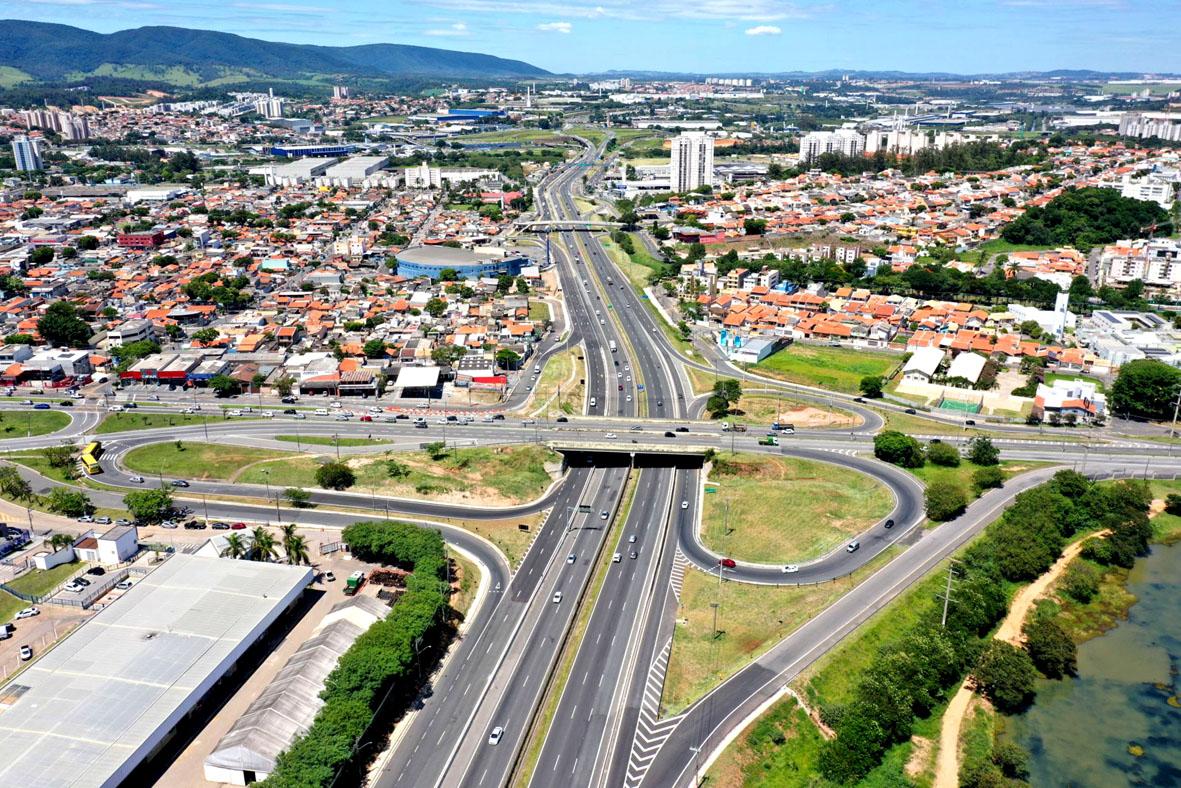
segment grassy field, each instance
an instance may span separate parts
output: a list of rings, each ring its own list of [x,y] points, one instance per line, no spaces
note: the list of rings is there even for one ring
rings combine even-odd
[[[886,487],[869,476],[830,464],[775,455],[740,454],[733,458],[726,454],[716,459],[708,484],[718,487],[718,494],[704,494],[702,540],[715,551],[736,559],[769,563],[801,562],[822,556],[889,513],[895,501]],[[727,503],[729,509],[727,534]]]
[[[76,572],[86,567],[85,563],[75,561],[71,563],[60,565],[48,570],[33,569],[6,584],[13,590],[33,596],[45,596]]]
[[[0,411],[0,438],[12,438],[43,435],[63,429],[71,423],[68,413],[57,410],[29,410],[27,411]]]
[[[614,262],[622,271],[632,285],[637,289],[641,289],[647,285],[652,269],[635,261],[620,247],[608,237],[604,236],[600,240],[605,250]]]
[[[752,394],[741,397],[734,412],[724,420],[751,425],[765,429],[774,421],[792,423],[797,427],[815,428],[820,427],[846,428],[858,425],[861,420],[847,411],[826,408],[786,397],[780,397],[764,394]]]
[[[552,481],[544,465],[561,461],[559,456],[542,446],[528,444],[508,447],[479,447],[450,449],[438,460],[432,460],[425,451],[391,452],[347,458],[346,462],[356,473],[354,492],[368,492],[397,497],[447,496],[455,500],[485,500],[491,503],[521,503],[539,497]],[[325,458],[293,457],[274,462],[259,463],[246,469],[235,479],[242,483],[262,484],[266,480],[273,486],[315,487],[315,471]],[[396,472],[405,474],[390,476],[390,460],[397,464]]]
[[[676,713],[805,623],[899,553],[899,548],[890,548],[849,576],[821,585],[794,587],[770,587],[730,582],[719,584],[716,577],[691,569],[686,571],[678,617],[662,700],[663,713]],[[710,604],[719,600],[718,617],[720,635],[715,638],[713,631],[713,609]]]
[[[348,437],[334,438],[330,436],[316,435],[303,436],[297,435],[275,435],[274,440],[304,445],[353,447],[389,444],[394,441],[372,438]]]
[[[519,129],[507,129],[480,133],[462,136],[459,140],[463,143],[485,143],[534,142],[540,141],[557,142],[555,132],[551,130],[535,128],[521,128]]]
[[[792,382],[844,393],[857,393],[861,378],[868,376],[889,374],[901,361],[900,355],[820,345],[795,344],[774,354],[756,365],[755,370],[768,376]]]
[[[284,460],[297,457],[296,453],[230,445],[193,442],[180,442],[179,448],[175,442],[150,444],[132,449],[123,458],[123,463],[127,469],[147,475],[161,475],[200,480],[213,479],[226,480],[231,479],[245,466],[263,461]]]
[[[910,469],[912,473],[927,485],[937,481],[947,481],[961,486],[967,493],[969,500],[974,500],[978,495],[972,484],[973,473],[980,467],[964,459],[958,467],[946,467],[928,463],[919,469]],[[1049,465],[1051,463],[1031,461],[1001,461],[1000,467],[1006,480],[1024,472]]]
[[[177,426],[192,426],[207,423],[215,425],[225,417],[220,413],[198,414],[184,414],[121,412],[108,415],[99,425],[95,432],[99,434],[105,434],[144,429],[153,429]],[[239,418],[238,420],[252,420],[248,418]]]
[[[0,623],[10,622],[18,611],[28,606],[28,603],[6,592],[0,591]]]
[[[539,299],[530,299],[528,309],[528,316],[531,321],[544,322],[551,319],[551,313],[549,304],[543,300]]]
[[[1051,385],[1056,381],[1071,381],[1089,383],[1093,383],[1096,387],[1097,391],[1101,393],[1106,393],[1106,388],[1104,382],[1100,379],[1087,375],[1076,375],[1057,373],[1045,373],[1044,381],[1047,385]]]
[[[531,415],[541,415],[548,419],[563,414],[573,414],[580,411],[585,391],[585,385],[577,381],[585,379],[585,362],[580,358],[583,351],[579,348],[573,348],[552,356],[546,364],[524,409]],[[560,388],[561,402],[557,401]]]
[[[448,556],[453,563],[457,581],[457,587],[453,592],[449,601],[450,606],[461,618],[465,616],[475,598],[475,594],[480,580],[480,573],[478,567],[458,553],[448,550]]]

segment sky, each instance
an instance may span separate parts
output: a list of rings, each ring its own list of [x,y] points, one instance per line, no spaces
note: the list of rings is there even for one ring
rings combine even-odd
[[[616,69],[680,71],[704,74],[839,69],[984,73],[1071,68],[1154,73],[1181,72],[1181,0],[273,0],[0,0],[0,17],[70,24],[106,33],[150,24],[219,30],[267,40],[332,45],[403,43],[485,53],[526,61],[557,73],[590,73]]]

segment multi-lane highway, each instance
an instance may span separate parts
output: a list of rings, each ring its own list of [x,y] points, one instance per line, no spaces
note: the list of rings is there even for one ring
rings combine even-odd
[[[384,437],[391,442],[376,448],[412,448],[445,436],[449,443],[480,445],[543,441],[569,452],[572,461],[562,480],[536,501],[506,509],[483,509],[349,492],[313,491],[314,510],[285,509],[268,487],[192,480],[176,494],[210,517],[342,527],[357,518],[332,507],[365,508],[417,518],[496,518],[548,510],[549,514],[515,573],[490,543],[453,526],[440,526],[446,539],[476,556],[487,569],[490,593],[432,682],[433,693],[395,731],[395,746],[376,780],[382,786],[502,786],[516,774],[562,649],[570,649],[570,672],[554,690],[549,729],[539,731],[531,784],[585,786],[684,785],[745,718],[811,662],[988,523],[1014,494],[1045,479],[1052,470],[1033,471],[984,496],[958,520],[921,533],[922,487],[909,473],[866,457],[882,417],[848,397],[839,403],[863,422],[849,430],[801,430],[777,447],[759,446],[756,433],[724,434],[719,426],[686,420],[696,414],[685,366],[750,378],[699,344],[702,360],[688,359],[668,340],[654,315],[590,233],[562,229],[551,243],[564,307],[558,328],[531,365],[566,347],[581,347],[586,361],[586,414],[562,423],[527,424],[514,418],[468,424],[431,422],[425,430],[404,421],[363,423],[281,417],[105,435],[104,484],[132,489],[174,478],[162,467],[157,478],[138,483],[121,465],[126,452],[142,444],[183,439],[290,449],[277,435]],[[728,570],[700,539],[701,473],[684,455],[732,447],[742,451],[768,451],[841,465],[871,475],[892,490],[896,504],[890,515],[858,537],[861,550],[835,552],[785,573],[784,567],[741,563]],[[904,538],[908,549],[828,609],[677,717],[661,718],[658,706],[671,645],[680,575],[690,565],[732,581],[759,583],[814,583],[844,576]],[[996,440],[1006,457],[1063,463],[1102,473],[1176,474],[1181,464],[1158,446],[1124,441],[1092,446],[1039,440],[1022,429],[1009,440]],[[541,219],[575,220],[583,166],[597,160],[601,151],[588,147],[578,159],[550,174],[536,189],[536,214]],[[55,435],[0,441],[1,449],[33,448],[81,438],[95,428],[102,412],[79,407],[69,428]],[[767,388],[822,402],[832,396],[813,390],[751,377]],[[97,504],[117,507],[121,492],[87,490]],[[569,640],[580,606],[587,606],[585,631]],[[274,506],[221,500],[227,497],[276,499]],[[54,483],[22,468],[39,491]],[[525,401],[520,388],[510,396],[510,407]],[[627,500],[626,517],[615,516]]]

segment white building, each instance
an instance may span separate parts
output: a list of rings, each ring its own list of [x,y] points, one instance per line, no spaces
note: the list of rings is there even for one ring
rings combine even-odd
[[[36,171],[42,169],[42,163],[39,149],[36,141],[24,135],[18,135],[11,141],[11,146],[16,165],[16,169],[20,171]]]
[[[1096,384],[1088,381],[1070,380],[1055,380],[1052,386],[1039,384],[1035,393],[1033,414],[1049,422],[1056,420],[1086,422],[1104,419],[1105,413],[1105,396],[1097,391]]]
[[[833,131],[819,131],[811,132],[803,137],[800,144],[800,160],[805,163],[809,163],[826,153],[835,153],[847,156],[854,156],[861,155],[865,150],[865,137],[852,129],[843,128]]]
[[[906,363],[902,375],[904,380],[925,383],[931,383],[944,359],[944,351],[937,347],[922,347],[916,349]]]
[[[1100,284],[1125,285],[1134,280],[1141,280],[1147,287],[1162,288],[1181,292],[1181,243],[1175,240],[1162,238],[1122,241],[1104,248],[1100,259],[1099,272]]]
[[[1176,189],[1175,182],[1151,175],[1142,178],[1134,179],[1129,175],[1125,175],[1119,185],[1121,196],[1127,198],[1155,202],[1167,211],[1172,209],[1175,198]]]
[[[703,132],[686,132],[673,139],[672,146],[670,172],[670,186],[672,191],[680,193],[692,191],[702,186],[712,186],[714,182],[714,140]]]
[[[89,534],[76,541],[73,546],[78,559],[86,562],[111,566],[127,561],[134,557],[138,551],[138,532],[135,526],[117,526],[100,535]]]
[[[413,189],[441,188],[444,184],[467,183],[479,181],[499,182],[502,178],[500,171],[475,168],[452,168],[444,169],[424,163],[420,165],[405,168],[405,187]]]
[[[1171,141],[1181,141],[1181,113],[1145,112],[1130,112],[1124,114],[1120,120],[1119,131],[1120,135],[1141,138],[1158,138]]]

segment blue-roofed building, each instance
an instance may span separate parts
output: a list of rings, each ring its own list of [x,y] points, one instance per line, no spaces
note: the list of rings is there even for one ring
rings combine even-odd
[[[408,278],[427,277],[437,280],[444,270],[452,269],[463,279],[495,278],[502,275],[519,276],[523,266],[532,265],[532,261],[525,255],[511,253],[502,255],[492,253],[438,245],[432,246],[411,247],[395,254],[398,264],[397,274]]]
[[[356,146],[349,144],[334,144],[332,145],[307,145],[285,146],[273,146],[267,151],[271,155],[287,158],[310,157],[341,157],[350,155],[356,150]]]

